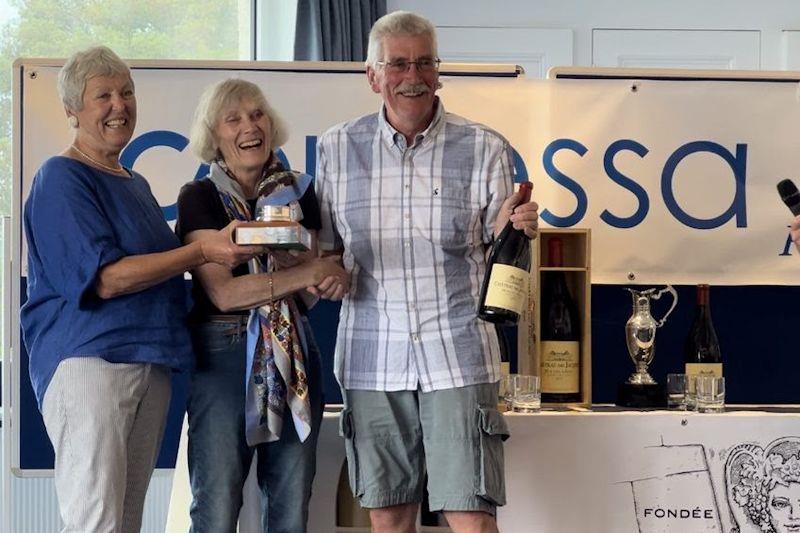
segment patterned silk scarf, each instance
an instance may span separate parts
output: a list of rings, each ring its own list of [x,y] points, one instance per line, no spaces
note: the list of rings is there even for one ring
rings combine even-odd
[[[248,326],[246,391],[245,407],[247,444],[251,446],[261,443],[279,440],[282,432],[284,411],[288,404],[300,442],[305,441],[311,430],[311,415],[308,382],[304,357],[307,352],[306,336],[302,330],[302,321],[294,296],[288,296],[251,310]],[[265,168],[257,189],[259,193],[258,205],[289,205],[295,210],[299,210],[298,202],[311,182],[310,176],[291,171],[284,171],[274,154]],[[254,219],[240,186],[222,160],[212,163],[209,177],[216,187],[229,218],[248,221]],[[251,260],[249,264],[250,273],[274,272],[275,265],[268,255]]]

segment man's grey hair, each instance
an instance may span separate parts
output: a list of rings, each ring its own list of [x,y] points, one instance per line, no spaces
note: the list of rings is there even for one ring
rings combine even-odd
[[[255,84],[249,81],[237,78],[229,78],[209,86],[202,95],[195,111],[190,131],[190,145],[193,152],[204,162],[209,163],[221,157],[215,131],[222,114],[225,110],[240,103],[245,100],[253,100],[268,117],[271,126],[270,139],[270,150],[282,146],[288,139],[288,129],[283,120],[269,104],[260,88]]]
[[[412,12],[402,11],[394,11],[378,19],[374,24],[369,34],[368,53],[365,64],[375,69],[377,61],[383,61],[383,42],[385,37],[392,36],[430,36],[434,55],[438,57],[438,49],[435,28],[431,22],[425,18]]]
[[[59,72],[57,87],[59,95],[65,107],[71,111],[81,111],[83,107],[83,97],[86,86],[88,80],[98,76],[112,76],[123,75],[128,77],[133,85],[129,67],[119,56],[106,46],[95,46],[75,53],[69,57]]]

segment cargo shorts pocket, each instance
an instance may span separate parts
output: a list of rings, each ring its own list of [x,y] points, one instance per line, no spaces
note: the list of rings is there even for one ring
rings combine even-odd
[[[507,424],[502,414],[494,408],[486,407],[478,407],[480,445],[479,449],[477,490],[476,494],[495,505],[500,506],[506,503],[504,476],[504,459],[503,442],[509,438],[510,434]]]
[[[345,440],[345,447],[348,470],[348,479],[352,492],[355,497],[361,497],[364,493],[360,478],[359,463],[355,443],[355,434],[352,413],[352,409],[346,408],[340,413],[339,424],[339,433]]]

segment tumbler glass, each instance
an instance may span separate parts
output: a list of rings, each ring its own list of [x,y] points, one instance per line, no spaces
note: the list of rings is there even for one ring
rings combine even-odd
[[[541,407],[541,393],[539,376],[527,375],[516,375],[514,381],[513,389],[512,408],[514,412],[538,412]]]
[[[698,376],[695,383],[696,395],[696,404],[698,412],[709,413],[720,412],[724,411],[725,401],[725,378],[714,376]]]

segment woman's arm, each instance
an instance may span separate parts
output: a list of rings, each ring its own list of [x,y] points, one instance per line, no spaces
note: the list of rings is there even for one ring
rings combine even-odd
[[[333,277],[346,286],[349,282],[349,276],[339,265],[336,258],[325,259],[314,258],[306,262],[268,274],[251,274],[234,277],[230,268],[217,264],[206,264],[199,266],[192,271],[195,278],[203,287],[212,303],[223,312],[251,309],[317,284],[329,277]],[[215,232],[211,230],[195,230],[186,235],[185,242],[189,246]],[[272,277],[272,286],[270,289],[270,277]]]
[[[95,282],[95,289],[98,296],[103,299],[107,299],[144,290],[206,263],[224,265],[219,268],[231,268],[250,259],[264,250],[259,246],[242,246],[234,244],[231,239],[231,233],[241,222],[235,221],[219,231],[208,230],[203,237],[179,248],[164,252],[127,256],[106,265],[99,270]]]

